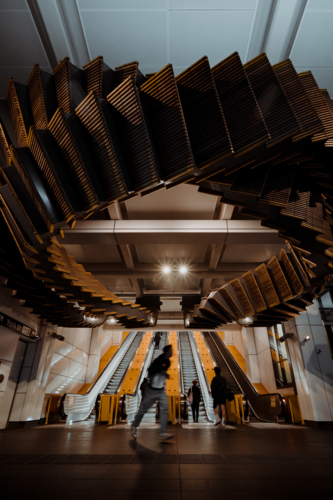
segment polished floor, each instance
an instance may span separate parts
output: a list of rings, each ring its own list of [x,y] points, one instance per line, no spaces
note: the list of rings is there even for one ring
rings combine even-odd
[[[211,498],[251,499],[331,498],[333,486],[333,429],[325,429],[284,425],[254,423],[222,429],[199,427],[170,427],[169,431],[177,434],[171,441],[164,443],[158,442],[158,429],[144,427],[139,430],[137,441],[133,441],[128,428],[121,426],[110,428],[103,425],[55,425],[0,431],[0,500],[32,499],[54,500],[108,498],[120,499],[199,500]]]

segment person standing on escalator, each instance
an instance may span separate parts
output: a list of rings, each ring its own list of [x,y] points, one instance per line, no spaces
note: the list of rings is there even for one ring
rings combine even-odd
[[[199,388],[197,385],[197,380],[193,380],[192,382],[192,386],[190,388],[188,392],[188,399],[192,400],[191,405],[192,410],[193,420],[194,423],[198,423],[199,409],[199,407],[201,399],[201,393]]]
[[[170,359],[172,356],[172,345],[168,345],[163,348],[163,353],[154,360],[148,369],[149,379],[149,384],[146,389],[138,411],[132,424],[131,429],[131,434],[135,440],[137,437],[137,430],[143,417],[152,406],[157,401],[159,405],[160,425],[160,440],[163,441],[174,437],[174,435],[167,433],[168,413],[168,401],[165,389],[166,381],[169,377],[167,371],[170,366]]]
[[[216,421],[214,426],[222,425],[220,426],[225,427],[226,415],[226,401],[225,390],[227,386],[226,380],[221,374],[221,369],[218,367],[214,367],[215,376],[212,380],[211,385],[211,390],[213,401],[213,405],[215,416]],[[222,420],[220,419],[219,412],[219,407],[221,407],[222,415]]]
[[[155,343],[155,346],[156,350],[159,349],[160,339],[161,341],[161,336],[160,332],[157,332],[155,335],[154,339]]]

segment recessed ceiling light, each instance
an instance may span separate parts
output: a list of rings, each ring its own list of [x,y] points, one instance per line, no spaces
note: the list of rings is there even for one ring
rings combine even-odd
[[[179,272],[182,274],[186,274],[188,269],[187,268],[186,266],[182,266],[179,268]]]
[[[169,274],[171,270],[169,266],[164,266],[163,269],[163,273],[165,274]]]

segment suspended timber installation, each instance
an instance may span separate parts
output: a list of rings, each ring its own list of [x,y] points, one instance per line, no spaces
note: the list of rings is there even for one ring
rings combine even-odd
[[[270,326],[297,315],[330,285],[333,265],[333,184],[331,178],[333,155],[333,106],[327,91],[319,88],[310,71],[298,75],[289,59],[272,67],[264,53],[243,66],[237,52],[212,68],[206,56],[175,78],[171,64],[155,74],[143,75],[136,61],[113,69],[108,67],[101,56],[79,69],[66,57],[50,75],[35,65],[26,86],[9,79],[7,94],[8,111],[15,137],[6,131],[5,118],[0,120],[0,148],[3,166],[0,173],[0,275],[6,279],[5,285],[34,313],[52,323],[62,326],[88,326],[87,317],[94,317],[100,323],[110,316],[126,327],[134,328],[147,327],[151,311],[141,305],[123,301],[106,288],[69,255],[60,244],[64,226],[74,227],[76,220],[83,219],[119,200],[183,183],[195,184],[201,192],[221,197],[222,202],[240,207],[244,215],[261,220],[261,225],[277,230],[289,249],[212,292],[184,312],[186,326],[193,328],[213,328],[227,322],[248,319],[250,324]]]

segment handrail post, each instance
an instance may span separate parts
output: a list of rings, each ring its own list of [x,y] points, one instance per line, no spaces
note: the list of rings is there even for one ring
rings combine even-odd
[[[48,421],[51,405],[52,396],[51,394],[48,402],[46,417],[46,420],[44,425],[48,425]]]
[[[241,410],[242,416],[242,424],[245,425],[244,409],[243,402],[243,395],[240,395],[239,399],[240,399]]]
[[[120,398],[120,396],[116,395],[115,398],[116,407],[115,410],[114,425],[118,424],[117,423],[117,417],[119,404]]]
[[[298,406],[301,418],[301,424],[304,425],[305,425],[302,414],[300,405],[299,400],[299,399],[298,395],[296,395]]]
[[[111,406],[109,416],[109,424],[110,426],[113,425],[113,416],[114,400],[114,395],[111,395],[110,400],[111,398]],[[109,404],[110,406],[110,402],[109,400]]]
[[[100,399],[99,409],[98,420],[98,424],[101,420],[102,408],[104,398],[102,396]]]
[[[293,423],[295,423],[293,411],[292,407],[291,400],[292,399],[288,398],[290,408],[292,420]]]

